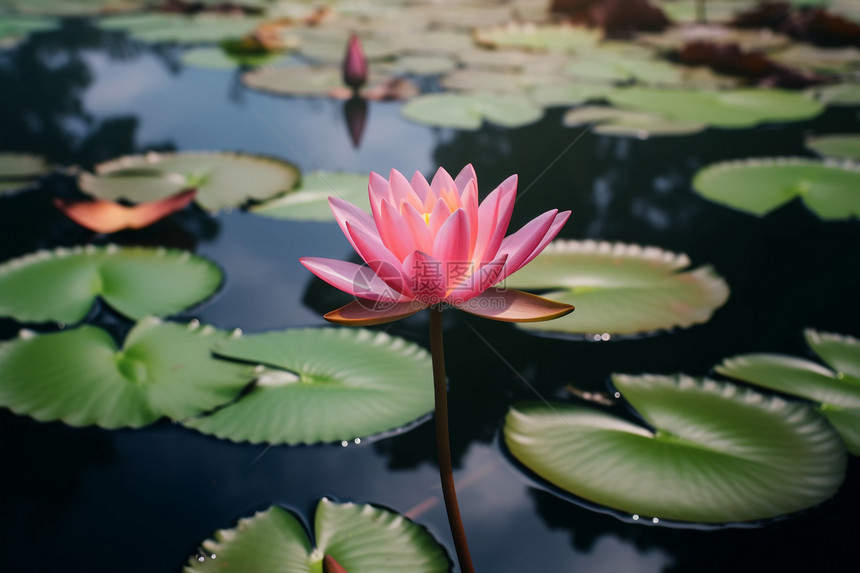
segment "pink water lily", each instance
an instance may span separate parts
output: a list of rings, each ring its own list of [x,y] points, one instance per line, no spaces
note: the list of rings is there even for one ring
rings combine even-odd
[[[430,183],[417,171],[411,180],[393,169],[388,180],[374,172],[370,174],[369,193],[372,215],[339,198],[329,197],[330,206],[340,227],[367,267],[344,261],[311,257],[302,258],[301,263],[322,280],[356,297],[355,301],[325,315],[326,320],[340,324],[359,325],[379,324],[403,318],[426,308],[456,307],[467,312],[500,321],[521,322],[549,320],[570,313],[574,307],[524,292],[496,286],[537,256],[557,234],[570,215],[570,211],[551,210],[537,217],[513,234],[506,236],[516,196],[517,175],[507,178],[479,204],[477,179],[473,166],[467,165],[455,179],[440,167]]]

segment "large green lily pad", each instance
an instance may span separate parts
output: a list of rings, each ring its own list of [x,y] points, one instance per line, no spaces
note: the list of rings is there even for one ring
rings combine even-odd
[[[715,310],[725,303],[729,294],[729,287],[708,265],[692,270],[683,270],[691,264],[686,255],[672,253],[654,247],[590,241],[554,241],[528,265],[505,280],[505,285],[512,288],[540,291],[547,298],[574,305],[577,310],[571,315],[547,322],[517,324],[522,328],[557,333],[604,335],[629,335],[689,326],[708,321]]]
[[[811,119],[823,111],[823,105],[800,94],[784,90],[759,88],[719,91],[700,91],[664,88],[631,87],[612,91],[609,95],[610,102],[615,106],[636,111],[656,113],[673,120],[705,123],[713,127],[728,128],[744,128],[767,122],[784,122]]]
[[[420,347],[390,335],[359,329],[310,328],[250,335],[235,339],[217,348],[216,354],[223,357],[264,365],[253,388],[238,401],[211,414],[186,421],[186,425],[205,433],[239,442],[289,444],[346,441],[373,435],[403,426],[431,412],[434,406],[430,356]]]
[[[827,85],[811,89],[810,93],[818,100],[829,106],[856,106],[860,105],[860,83],[841,83],[837,84]]]
[[[723,162],[705,167],[696,174],[692,183],[695,190],[705,198],[742,211],[761,216],[799,197],[809,209],[822,219],[841,219],[860,216],[860,169],[850,165],[799,158],[768,158]]]
[[[730,384],[682,376],[614,376],[613,381],[618,391],[642,417],[648,428],[593,408],[560,404],[528,404],[515,406],[507,415],[504,430],[505,443],[515,458],[538,475],[563,490],[584,499],[631,514],[690,522],[723,523],[751,521],[791,513],[818,504],[835,493],[843,479],[846,463],[844,445],[825,419],[807,404],[787,401]]]
[[[141,41],[155,43],[175,43],[184,44],[213,43],[241,37],[252,32],[262,19],[237,16],[223,16],[211,14],[203,14],[195,16],[188,16],[160,13],[141,13],[109,17],[99,21],[99,27],[110,30],[125,30],[134,38]]]
[[[329,196],[338,197],[360,207],[369,212],[370,208],[368,197],[368,178],[367,174],[333,173],[318,171],[305,176],[295,191],[263,203],[254,206],[249,209],[253,213],[279,219],[318,221],[335,221],[328,202]]]
[[[806,147],[823,156],[841,159],[847,159],[860,161],[860,134],[839,134],[825,136],[811,137],[806,140]]]
[[[546,107],[579,105],[589,101],[605,100],[608,92],[615,88],[607,85],[575,83],[561,83],[563,84],[536,85],[530,89],[531,98],[540,105]]]
[[[41,17],[31,16],[17,16],[4,14],[2,19],[0,19],[0,47],[6,46],[19,40],[31,33],[54,28],[57,24],[56,20]]]
[[[323,498],[317,506],[314,524],[315,548],[300,520],[291,513],[277,506],[256,513],[253,517],[240,519],[235,529],[216,531],[214,539],[203,542],[203,550],[191,557],[184,569],[184,573],[204,573],[222,571],[253,573],[322,573],[324,556],[332,556],[348,573],[440,573],[450,571],[449,561],[443,549],[426,530],[400,515],[374,506],[349,503],[339,503]]]
[[[850,452],[860,456],[860,341],[853,337],[821,332],[809,329],[805,333],[808,345],[829,365],[829,369],[809,360],[776,354],[748,354],[727,359],[715,369],[721,374],[781,392],[804,398],[818,404],[821,412],[842,436]]]
[[[185,183],[181,187],[198,189],[195,200],[202,208],[211,211],[240,206],[250,201],[262,201],[289,191],[300,178],[300,171],[294,164],[277,158],[228,152],[181,152],[177,153],[150,153],[145,155],[127,156],[100,164],[96,168],[97,178],[80,178],[79,183],[82,190],[99,198],[114,201],[124,199],[135,203],[162,198],[176,192],[175,186],[160,184],[171,183],[177,174],[185,178]]]
[[[0,316],[10,316],[25,322],[55,321],[74,324],[85,317],[97,297],[125,316],[137,318],[152,314],[162,316],[178,312],[203,300],[213,294],[222,282],[222,272],[213,262],[184,251],[110,245],[105,247],[88,246],[41,251],[0,264]]]
[[[199,47],[190,49],[183,53],[182,60],[186,66],[218,70],[232,70],[244,67],[257,67],[268,64],[281,57],[279,54],[262,53],[258,54],[249,54],[231,53],[220,47]]]
[[[34,185],[40,176],[48,171],[50,167],[41,157],[28,154],[8,153],[0,153],[0,193],[25,188]]]
[[[544,111],[526,98],[513,95],[490,93],[480,94],[476,93],[464,94],[443,93],[419,96],[405,105],[401,110],[406,119],[433,126],[447,127],[465,130],[478,130],[484,121],[505,127],[518,127],[539,121]]]
[[[698,133],[705,130],[707,126],[702,123],[683,121],[674,121],[655,114],[628,111],[610,107],[598,106],[586,106],[572,109],[565,114],[562,121],[565,126],[572,127],[587,125],[593,125],[593,132],[603,135],[610,135],[645,139],[656,136],[680,136]]]
[[[332,89],[343,87],[342,71],[334,66],[282,66],[280,67],[267,67],[247,72],[242,75],[242,82],[250,88],[280,95],[294,95],[298,96],[311,95],[327,95]]]
[[[73,330],[37,335],[28,334],[0,345],[0,405],[42,421],[61,421],[74,426],[98,425],[105,428],[140,427],[166,416],[176,420],[195,415],[233,399],[254,376],[252,367],[212,358],[211,349],[214,344],[227,338],[228,334],[208,326],[165,323],[153,318],[145,318],[129,332],[120,350],[108,333],[94,326],[85,325]]]
[[[512,24],[490,28],[476,29],[473,33],[473,37],[478,44],[492,49],[507,48],[516,48],[537,51],[556,51],[573,53],[590,49],[597,45],[602,39],[601,31],[580,26],[560,25],[540,25],[528,24]]]

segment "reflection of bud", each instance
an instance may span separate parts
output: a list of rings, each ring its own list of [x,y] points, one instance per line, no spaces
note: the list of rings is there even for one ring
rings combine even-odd
[[[367,82],[368,66],[360,41],[356,35],[352,34],[349,40],[343,66],[343,82],[354,90],[357,90]]]
[[[355,148],[359,147],[368,116],[368,104],[365,99],[354,96],[344,103],[344,116],[352,142]]]

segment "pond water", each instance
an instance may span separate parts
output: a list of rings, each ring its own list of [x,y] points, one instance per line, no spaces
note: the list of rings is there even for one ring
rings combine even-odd
[[[472,162],[486,192],[513,172],[520,175],[520,191],[512,225],[518,227],[548,208],[571,209],[574,215],[559,236],[652,245],[689,255],[694,265],[711,264],[732,288],[729,300],[707,323],[667,333],[606,342],[539,337],[512,326],[450,311],[445,317],[453,457],[462,513],[477,570],[487,572],[561,571],[650,573],[676,571],[847,571],[856,558],[857,515],[860,510],[860,464],[850,456],[846,479],[834,498],[800,514],[758,526],[707,529],[648,523],[564,497],[522,471],[500,447],[500,425],[511,403],[539,398],[572,400],[566,385],[605,393],[611,372],[707,375],[724,358],[746,352],[775,352],[807,357],[803,328],[860,336],[860,227],[856,221],[821,221],[797,200],[760,219],[707,201],[691,191],[690,179],[699,168],[719,160],[761,156],[806,156],[805,135],[860,130],[857,108],[829,109],[813,121],[645,140],[608,137],[561,125],[562,108],[549,110],[540,122],[514,130],[485,125],[480,131],[439,130],[403,120],[397,103],[371,103],[362,145],[354,148],[343,120],[343,102],[319,98],[279,98],[244,89],[236,72],[184,67],[180,48],[148,46],[80,20],[66,20],[58,30],[33,34],[19,46],[0,52],[0,150],[36,152],[55,164],[91,167],[99,161],[150,150],[235,150],[286,158],[314,178],[313,170],[387,173],[392,168],[431,175],[440,164],[453,173]],[[0,559],[3,571],[176,572],[212,532],[276,503],[308,516],[320,496],[374,503],[411,516],[453,553],[436,471],[432,422],[361,444],[296,447],[236,445],[163,421],[140,430],[109,431],[37,422],[2,409],[0,413]],[[179,316],[247,333],[323,323],[322,314],[348,301],[348,297],[316,279],[297,262],[300,255],[350,259],[352,250],[334,223],[286,222],[237,211],[209,215],[198,210],[181,213],[154,231],[118,234],[112,240],[188,248],[219,263],[228,278],[212,300]],[[0,261],[41,249],[88,242],[93,235],[65,219],[50,205],[49,192],[35,190],[0,198]],[[429,347],[425,312],[387,327],[387,331]],[[10,339],[21,326],[8,318],[0,323],[0,334]],[[106,313],[93,320],[119,331],[126,327]],[[43,185],[60,192],[68,182],[54,176]]]

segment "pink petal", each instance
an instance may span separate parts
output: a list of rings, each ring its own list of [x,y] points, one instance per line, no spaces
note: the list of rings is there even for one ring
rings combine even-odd
[[[555,219],[557,210],[551,210],[532,220],[515,233],[504,238],[495,258],[504,255],[508,256],[506,267],[500,280],[522,267],[523,263],[532,253],[547,233]]]
[[[433,195],[429,184],[426,179],[420,172],[416,171],[413,176],[410,182],[411,186],[423,204],[426,202],[427,197]]]
[[[358,297],[374,301],[393,302],[403,301],[405,297],[390,287],[370,269],[350,262],[331,259],[312,257],[306,257],[298,259],[305,267],[318,277],[336,288]]]
[[[328,201],[331,210],[338,224],[354,249],[359,252],[347,229],[347,221],[355,227],[362,227],[367,233],[376,233],[376,226],[374,220],[370,215],[354,205],[344,200],[337,197],[329,197]]]
[[[399,171],[392,169],[390,175],[389,181],[391,193],[391,203],[398,207],[403,201],[418,209],[423,209],[424,203],[415,192],[407,179]]]
[[[400,213],[406,223],[416,249],[414,250],[428,251],[432,250],[432,237],[429,228],[422,215],[415,208],[408,204],[404,204],[400,209]]]
[[[457,189],[462,192],[469,180],[473,180],[477,183],[477,176],[472,164],[467,164],[460,172],[455,179],[455,184]]]
[[[346,223],[348,233],[355,245],[357,252],[373,271],[378,276],[392,288],[408,296],[412,294],[409,289],[407,277],[404,277],[400,271],[401,262],[382,242],[377,234],[367,232],[363,227],[353,227],[350,221]]]
[[[569,210],[561,213],[556,214],[550,226],[542,238],[527,257],[520,257],[514,262],[507,265],[499,281],[503,280],[533,260],[556,236],[568,219],[571,213]]]
[[[503,257],[499,260],[485,264],[470,276],[468,277],[449,294],[445,301],[455,305],[466,301],[484,292],[493,285],[498,282],[498,277],[504,269],[507,257]]]
[[[468,220],[464,210],[458,208],[445,222],[436,236],[434,241],[433,252],[433,257],[444,264],[445,286],[445,292],[460,282],[464,276],[472,272],[470,260],[468,256],[470,248],[469,239],[470,233]]]
[[[389,304],[383,303],[375,304],[371,301],[357,300],[324,315],[324,319],[337,324],[351,326],[368,326],[382,324],[405,318],[423,309],[424,307],[412,301]]]
[[[444,169],[440,167],[434,176],[430,184],[431,188],[436,196],[439,197],[444,190],[459,190],[448,172]]]
[[[477,184],[476,180],[472,179],[466,185],[462,193],[461,202],[468,219],[470,231],[469,240],[470,248],[467,257],[471,262],[475,250],[479,229],[479,210]]]
[[[435,237],[438,233],[442,226],[452,214],[452,211],[444,201],[440,200],[434,204],[427,226],[429,227],[430,237]]]
[[[371,172],[369,178],[368,190],[372,205],[373,203],[373,198],[390,200],[391,196],[389,186],[389,182],[383,177],[375,172]]]
[[[495,259],[498,251],[509,225],[515,201],[518,177],[513,175],[501,183],[479,206],[479,232],[476,242],[476,246],[473,260],[479,263]]]
[[[416,243],[411,230],[410,226],[405,218],[387,201],[382,201],[379,218],[377,220],[377,227],[383,242],[395,256],[401,261],[412,252],[421,248]]]
[[[550,320],[564,316],[570,313],[575,309],[572,305],[561,303],[518,290],[505,290],[493,288],[463,303],[454,305],[458,308],[472,314],[499,321],[510,322],[534,322]]]
[[[439,303],[445,298],[446,290],[444,267],[442,262],[421,251],[415,251],[404,260],[402,266],[403,275],[408,277],[408,283],[414,299],[427,306]]]

